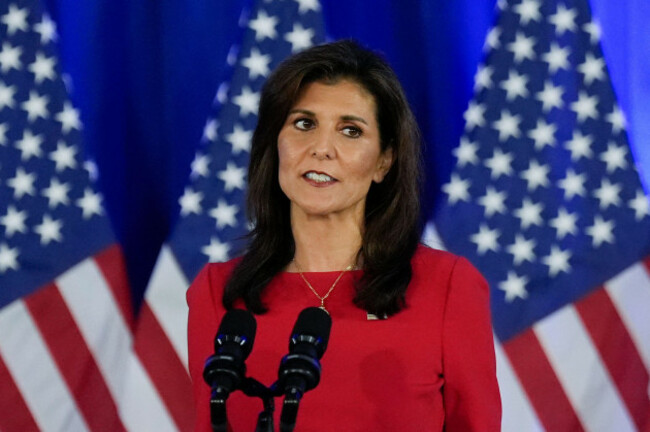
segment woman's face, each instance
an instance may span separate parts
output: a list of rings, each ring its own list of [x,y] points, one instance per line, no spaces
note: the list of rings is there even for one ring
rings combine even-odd
[[[310,83],[304,87],[297,101],[290,111],[278,137],[279,171],[279,185],[291,202],[292,215],[300,211],[307,216],[350,215],[362,221],[365,208],[365,202],[371,183],[382,181],[392,162],[392,151],[381,152],[379,129],[376,118],[376,108],[373,96],[357,83],[341,79],[336,84]]]

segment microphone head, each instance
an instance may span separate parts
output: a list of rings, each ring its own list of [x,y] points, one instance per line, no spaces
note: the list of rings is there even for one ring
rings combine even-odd
[[[300,342],[309,342],[315,346],[317,351],[317,358],[321,358],[328,345],[332,322],[330,315],[319,307],[309,307],[300,312],[293,329],[289,348],[291,353],[293,347]]]
[[[256,332],[256,321],[252,313],[246,310],[238,309],[233,309],[226,312],[219,327],[215,341],[215,351],[218,351],[220,346],[226,341],[233,342],[241,346],[242,352],[244,358],[248,357],[252,349]]]

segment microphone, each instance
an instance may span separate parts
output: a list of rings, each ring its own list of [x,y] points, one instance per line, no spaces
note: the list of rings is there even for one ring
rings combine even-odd
[[[282,432],[291,432],[295,426],[297,413],[300,400],[305,392],[316,387],[320,381],[321,367],[319,360],[327,348],[332,322],[329,314],[320,308],[312,307],[303,310],[299,315],[293,329],[289,344],[289,353],[281,361],[277,387],[285,396],[280,421],[280,428]]]

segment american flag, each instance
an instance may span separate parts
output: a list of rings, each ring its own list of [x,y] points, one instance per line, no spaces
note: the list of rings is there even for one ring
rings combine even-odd
[[[129,294],[121,253],[116,244],[103,210],[101,197],[96,191],[81,148],[81,124],[79,114],[68,98],[57,59],[56,26],[35,0],[0,1],[0,396],[0,429],[4,432],[41,430],[72,431],[124,430],[118,400],[124,386],[123,369],[130,351],[133,321]]]
[[[491,285],[492,313],[504,410],[503,431],[647,431],[650,427],[650,258],[644,258],[650,251],[650,208],[637,173],[626,135],[624,117],[616,102],[599,42],[599,27],[592,19],[587,0],[502,0],[497,4],[501,15],[486,39],[487,58],[476,74],[475,95],[464,115],[466,130],[455,152],[457,163],[449,181],[443,188],[445,201],[435,218],[436,227],[447,249],[467,257],[482,271]]]
[[[127,382],[127,427],[134,431],[154,430],[158,431],[191,430],[194,411],[190,380],[187,370],[187,309],[185,293],[190,283],[206,262],[224,261],[242,252],[243,243],[241,237],[249,231],[245,211],[245,189],[251,137],[256,124],[260,91],[271,70],[289,55],[324,41],[323,18],[318,0],[256,1],[253,7],[241,20],[245,28],[241,44],[231,49],[232,78],[218,88],[213,113],[205,124],[203,143],[193,162],[190,180],[180,200],[180,220],[160,253],[146,293],[136,332],[135,343],[136,356],[132,359]]]

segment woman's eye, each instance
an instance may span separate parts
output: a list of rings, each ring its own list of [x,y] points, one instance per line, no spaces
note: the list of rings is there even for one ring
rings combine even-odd
[[[312,128],[313,128],[314,124],[312,120],[304,118],[302,118],[295,121],[294,120],[294,125],[297,129],[304,130],[308,130]]]
[[[356,127],[351,126],[347,126],[342,129],[343,134],[349,137],[354,138],[359,138],[362,134],[362,130]]]

